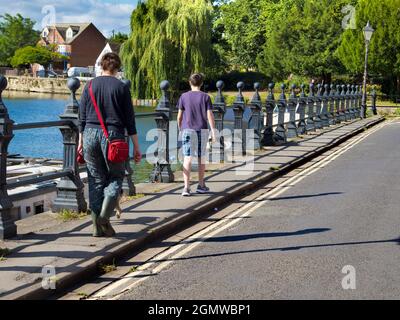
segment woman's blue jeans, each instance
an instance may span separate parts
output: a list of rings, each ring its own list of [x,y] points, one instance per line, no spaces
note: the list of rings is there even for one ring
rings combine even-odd
[[[125,163],[112,163],[107,160],[107,141],[102,130],[93,128],[85,128],[83,135],[83,152],[87,167],[89,191],[89,206],[92,212],[99,215],[101,211],[104,197],[111,197],[117,199],[121,193],[122,185],[125,173]],[[124,140],[124,136],[109,130],[110,139],[118,138]]]

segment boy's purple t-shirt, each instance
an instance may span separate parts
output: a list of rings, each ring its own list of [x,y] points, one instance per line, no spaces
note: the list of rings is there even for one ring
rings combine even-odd
[[[190,91],[183,94],[180,98],[178,102],[178,108],[183,111],[182,129],[190,129],[198,131],[204,129],[208,129],[207,120],[207,111],[213,109],[212,103],[210,97],[206,93],[199,91]]]

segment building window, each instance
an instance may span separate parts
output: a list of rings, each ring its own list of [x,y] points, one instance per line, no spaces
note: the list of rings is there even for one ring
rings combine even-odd
[[[42,33],[42,37],[45,38],[48,36],[49,32],[47,28],[45,29],[44,29]]]
[[[68,39],[72,38],[73,36],[73,31],[70,27],[67,31],[66,36]]]
[[[34,212],[35,216],[37,214],[43,213],[44,211],[44,203],[43,201],[41,202],[35,203],[34,206]]]

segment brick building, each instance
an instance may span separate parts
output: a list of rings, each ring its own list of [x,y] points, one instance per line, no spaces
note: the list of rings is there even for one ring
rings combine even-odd
[[[56,44],[58,52],[71,58],[68,62],[59,63],[52,67],[56,70],[66,70],[71,67],[84,67],[95,66],[96,60],[104,48],[107,42],[107,40],[101,32],[91,23],[64,23],[46,27],[42,30],[40,44],[45,45]]]

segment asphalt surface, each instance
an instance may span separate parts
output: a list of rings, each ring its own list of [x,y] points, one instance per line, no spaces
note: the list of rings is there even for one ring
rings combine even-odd
[[[120,299],[359,299],[400,299],[400,122],[387,125],[371,135],[320,170],[307,177],[279,196],[258,209],[246,219],[211,238],[177,260],[159,273],[150,277],[125,294]],[[343,290],[342,281],[346,274],[342,273],[342,268],[349,265],[354,267],[356,289]]]

